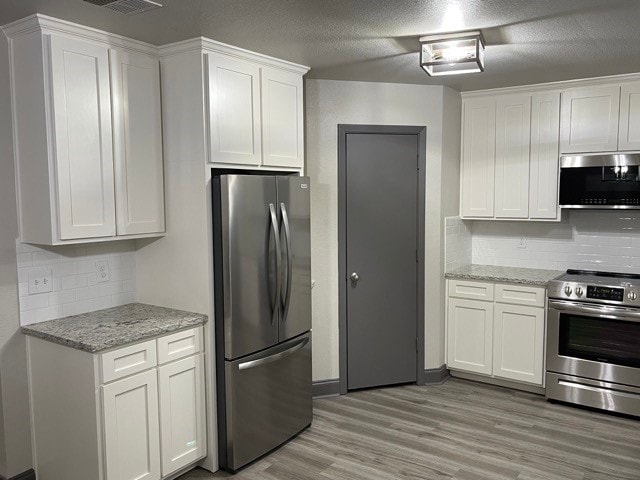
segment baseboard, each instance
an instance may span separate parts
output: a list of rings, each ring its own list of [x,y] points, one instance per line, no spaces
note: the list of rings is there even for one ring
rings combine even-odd
[[[497,386],[511,389],[524,391],[540,395],[545,395],[545,388],[533,385],[530,385],[514,381],[503,380],[465,372],[451,370],[451,376],[453,377],[483,383],[485,383]]]
[[[313,398],[325,397],[330,396],[335,396],[340,394],[340,383],[339,379],[329,379],[327,380],[314,381],[312,385],[312,392]]]
[[[429,369],[425,369],[424,376],[424,385],[439,385],[445,383],[450,376],[449,371],[444,363],[443,365],[437,368]]]
[[[5,480],[36,480],[36,477],[35,472],[33,469],[29,469],[29,470],[15,476],[11,477],[7,479],[4,477],[0,475],[0,479]]]

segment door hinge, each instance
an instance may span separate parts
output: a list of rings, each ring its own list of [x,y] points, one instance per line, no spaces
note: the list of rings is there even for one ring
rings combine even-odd
[[[419,259],[418,250],[416,249],[415,253],[416,263],[419,263]]]
[[[419,339],[420,338],[416,337],[416,352],[419,352]]]

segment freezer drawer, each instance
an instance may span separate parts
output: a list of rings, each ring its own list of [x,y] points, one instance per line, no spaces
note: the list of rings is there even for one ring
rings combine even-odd
[[[261,352],[237,360],[225,362],[225,373],[226,433],[219,439],[226,443],[221,446],[220,465],[225,469],[235,471],[278,446],[308,426],[312,422],[311,361],[311,332],[305,334]]]

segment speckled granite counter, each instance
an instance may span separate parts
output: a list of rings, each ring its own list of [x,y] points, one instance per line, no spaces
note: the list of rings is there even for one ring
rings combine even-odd
[[[445,273],[445,278],[487,281],[501,283],[512,283],[546,287],[549,281],[564,273],[563,271],[525,268],[496,266],[486,265],[472,265],[474,264],[456,269],[450,272]]]
[[[22,333],[77,349],[93,353],[177,331],[186,328],[204,324],[208,320],[206,315],[138,303],[134,303],[22,327]]]

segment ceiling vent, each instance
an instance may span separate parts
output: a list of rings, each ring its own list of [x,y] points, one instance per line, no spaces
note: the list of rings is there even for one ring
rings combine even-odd
[[[109,9],[123,14],[132,15],[148,11],[162,7],[162,4],[151,0],[83,0],[86,2],[95,5],[107,8]]]

